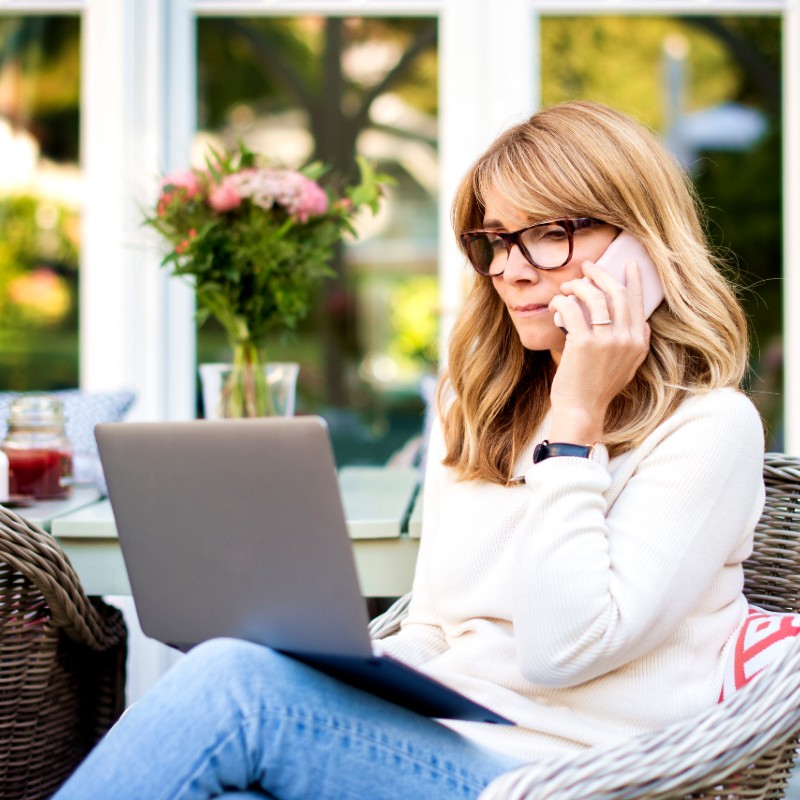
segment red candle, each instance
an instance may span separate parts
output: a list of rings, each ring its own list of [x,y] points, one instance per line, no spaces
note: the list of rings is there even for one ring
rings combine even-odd
[[[36,499],[55,499],[67,497],[70,493],[71,487],[66,480],[72,473],[72,458],[70,453],[55,449],[27,449],[7,448],[6,453],[9,460],[9,494],[32,496]]]

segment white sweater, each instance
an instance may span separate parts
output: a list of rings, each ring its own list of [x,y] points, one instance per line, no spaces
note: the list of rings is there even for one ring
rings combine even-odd
[[[409,614],[400,633],[383,641],[388,652],[517,722],[515,727],[459,722],[444,723],[491,748],[531,761],[656,730],[718,702],[724,665],[733,634],[746,613],[741,562],[751,553],[753,530],[763,508],[763,432],[758,414],[746,396],[733,390],[718,390],[690,397],[638,447],[611,460],[607,469],[586,459],[560,456],[532,465],[532,448],[549,433],[547,418],[519,460],[513,475],[525,475],[526,483],[510,487],[478,481],[457,481],[452,470],[442,466],[444,446],[440,423],[433,425],[426,473],[422,537]]]

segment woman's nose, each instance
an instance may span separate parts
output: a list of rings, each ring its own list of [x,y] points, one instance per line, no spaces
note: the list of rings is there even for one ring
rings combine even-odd
[[[513,244],[508,254],[505,269],[503,273],[504,279],[509,282],[513,282],[524,280],[535,282],[538,280],[538,271],[525,257],[517,244]]]

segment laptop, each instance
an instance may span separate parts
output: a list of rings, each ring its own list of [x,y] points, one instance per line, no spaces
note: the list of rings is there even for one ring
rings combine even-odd
[[[426,716],[505,724],[512,722],[389,656],[372,654],[366,605],[361,595],[327,428],[321,417],[305,416],[237,420],[100,424],[94,428],[122,550],[141,627],[147,635],[183,651],[214,637],[234,637],[267,645],[347,683]]]

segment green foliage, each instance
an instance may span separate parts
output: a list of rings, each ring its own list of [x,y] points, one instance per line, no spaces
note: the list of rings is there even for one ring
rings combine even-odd
[[[0,229],[4,233],[0,238],[0,328],[19,330],[41,324],[51,326],[66,321],[65,316],[72,304],[70,296],[76,287],[78,266],[77,215],[63,206],[28,195],[13,195],[0,199]],[[45,228],[40,223],[41,219],[47,223]]]
[[[0,305],[7,299],[7,289],[8,281],[34,265],[38,254],[39,229],[35,218],[38,202],[36,198],[29,196],[13,196],[0,199],[0,224],[3,230],[3,235],[0,239]]]
[[[49,197],[4,193],[0,198],[0,389],[40,391],[77,386],[78,380],[77,302],[80,223],[78,212]],[[1,14],[0,19],[0,69],[5,77],[5,109],[15,132],[23,128],[36,135],[41,157],[49,161],[77,162],[79,153],[79,117],[81,54],[80,36],[81,22],[79,14],[25,15]],[[5,151],[0,158],[11,156]]]
[[[731,265],[735,283],[741,288],[740,293],[753,333],[749,387],[771,434],[778,435],[782,416],[781,397],[781,346],[783,322],[783,268],[781,224],[780,137],[775,131],[748,153],[719,152],[707,155],[699,164],[695,180],[700,196],[707,205],[709,238]],[[782,444],[773,440],[768,446],[779,450]]]
[[[19,69],[19,75],[11,84],[16,95],[8,109],[31,130],[39,132],[43,155],[57,161],[77,161],[79,156],[79,111],[81,76],[80,16],[76,15],[33,15],[16,17],[0,15],[0,68]]]
[[[215,128],[227,124],[229,116],[244,104],[254,104],[259,114],[278,113],[291,107],[292,97],[283,91],[285,83],[270,65],[273,55],[279,65],[286,65],[293,76],[290,80],[305,83],[311,79],[318,61],[318,48],[314,47],[314,37],[309,36],[308,25],[303,25],[293,18],[249,18],[245,20],[235,18],[215,17],[198,19],[198,56],[199,81],[203,88],[204,101],[199,110],[201,127]],[[256,46],[256,58],[252,57]]]
[[[29,391],[45,391],[68,388],[73,388],[78,385],[78,333],[76,328],[60,331],[56,335],[48,328],[32,327],[26,330],[5,330],[0,327],[0,390]]]
[[[75,386],[78,380],[77,314],[78,241],[78,221],[76,213],[51,202],[27,195],[0,197],[0,343],[0,390],[45,390]],[[48,224],[43,228],[40,221]]]
[[[388,351],[399,360],[421,362],[430,371],[436,371],[438,359],[437,345],[438,337],[438,312],[439,306],[438,279],[433,276],[415,276],[407,279],[394,290],[392,298],[391,322],[394,333]]]
[[[737,88],[738,74],[721,41],[675,18],[663,17],[589,16],[543,17],[541,24],[542,48],[542,84],[543,104],[548,105],[568,99],[583,98],[601,101],[632,115],[650,127],[662,129],[664,122],[663,46],[668,37],[678,35],[686,40],[691,66],[686,111],[728,100]]]
[[[334,45],[328,38],[330,33],[325,17],[310,15],[296,17],[240,18],[212,17],[199,20],[198,39],[200,82],[203,87],[204,101],[200,110],[200,127],[216,128],[225,125],[242,109],[250,105],[257,115],[279,113],[296,107],[312,113],[323,101],[329,64],[324,58],[327,47],[338,46],[345,57],[362,45],[376,42],[397,48],[399,52],[406,50],[425,29],[437,24],[432,18],[349,17],[343,20],[342,39]],[[438,61],[435,46],[430,46],[416,58],[391,89],[413,106],[427,113],[436,114],[439,97],[429,88],[437,85]],[[374,85],[352,78],[347,81],[345,106],[352,111],[355,100]],[[329,136],[337,135],[337,131],[329,131]]]

